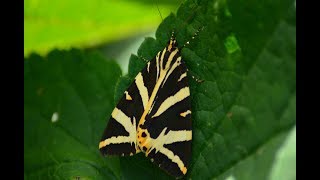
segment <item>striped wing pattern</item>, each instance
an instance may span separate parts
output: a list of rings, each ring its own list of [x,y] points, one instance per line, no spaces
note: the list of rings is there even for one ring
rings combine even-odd
[[[175,38],[171,37],[166,47],[156,55],[156,57],[147,63],[146,67],[136,76],[134,81],[127,90],[117,106],[113,111],[110,119],[99,145],[100,152],[105,155],[132,155],[141,151],[157,165],[169,174],[175,177],[183,176],[187,171],[191,155],[192,126],[191,121],[191,112],[190,93],[187,76],[187,68],[181,57],[179,49],[177,47]]]

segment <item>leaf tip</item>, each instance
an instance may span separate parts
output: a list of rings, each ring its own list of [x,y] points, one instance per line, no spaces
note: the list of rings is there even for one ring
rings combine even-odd
[[[226,39],[225,38],[224,44],[226,48],[228,53],[231,54],[237,51],[238,50],[240,50],[240,47],[238,43],[237,39],[234,34],[229,35]]]

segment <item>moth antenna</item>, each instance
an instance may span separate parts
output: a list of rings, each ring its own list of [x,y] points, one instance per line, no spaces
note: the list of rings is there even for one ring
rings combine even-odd
[[[158,6],[158,2],[157,4],[158,1],[155,2],[157,3],[155,3],[158,11],[160,15],[162,22],[163,20],[163,18],[160,10]]]
[[[203,26],[199,28],[198,29],[191,38],[191,40],[195,39],[195,37],[199,35],[199,34],[204,28],[204,26]],[[190,44],[190,40],[186,42],[182,47],[183,48]]]
[[[193,75],[192,77],[197,83],[201,83],[205,81],[204,80],[195,78]]]
[[[204,80],[196,78],[195,76],[191,75],[192,79],[194,79],[197,83],[201,83],[205,81]],[[189,69],[187,69],[187,72],[189,72]]]

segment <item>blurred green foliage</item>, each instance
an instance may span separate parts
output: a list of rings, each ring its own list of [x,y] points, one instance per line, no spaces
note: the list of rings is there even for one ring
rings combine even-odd
[[[153,30],[162,21],[155,4],[156,0],[152,1],[140,0],[66,0],[24,0],[24,53],[26,57],[29,53],[34,52],[44,55],[54,48],[65,49],[72,47],[79,47],[83,48],[96,46],[101,44],[124,39],[137,34]],[[172,1],[161,1],[157,2],[159,8],[163,17],[167,16],[170,12],[174,12],[178,6],[179,0]]]

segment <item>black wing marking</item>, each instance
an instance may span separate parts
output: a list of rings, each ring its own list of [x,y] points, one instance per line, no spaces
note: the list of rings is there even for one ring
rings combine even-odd
[[[192,131],[190,93],[187,76],[187,68],[181,58],[179,49],[176,46],[176,40],[171,38],[166,48],[158,53],[154,59],[147,63],[146,67],[136,76],[135,80],[130,86],[114,110],[99,145],[101,153],[108,155],[132,155],[141,151],[145,153],[153,162],[169,174],[175,177],[180,177],[186,174],[188,165],[190,164],[191,153]]]
[[[187,171],[191,156],[192,125],[191,122],[191,109],[190,94],[187,76],[187,68],[181,58],[179,50],[174,48],[169,51],[169,45],[160,53],[161,55],[155,59],[157,69],[161,69],[164,71],[159,73],[157,81],[153,91],[156,94],[152,100],[152,93],[150,101],[147,111],[140,121],[137,133],[138,135],[138,145],[143,152],[156,164],[170,175],[177,177],[183,176]]]
[[[156,81],[156,69],[155,60],[151,60],[137,76],[133,82],[125,92],[123,96],[113,111],[108,123],[107,127],[105,129],[99,145],[99,149],[103,155],[132,155],[138,153],[140,151],[136,144],[136,129],[142,114],[143,114],[145,106],[149,99],[151,93]]]

